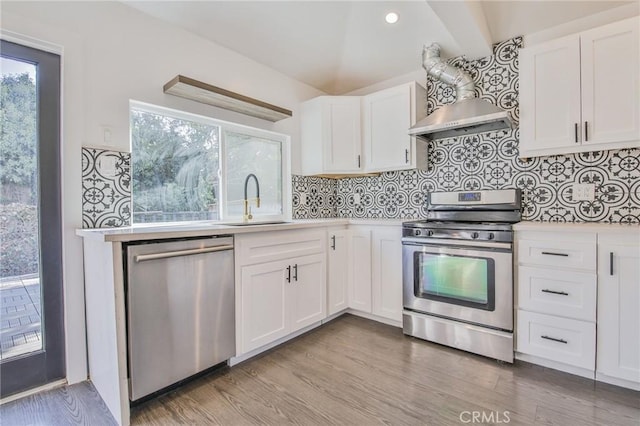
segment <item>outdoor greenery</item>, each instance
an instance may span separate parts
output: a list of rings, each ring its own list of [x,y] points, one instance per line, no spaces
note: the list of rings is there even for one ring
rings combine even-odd
[[[28,202],[35,205],[37,190],[37,143],[36,122],[37,110],[35,84],[27,73],[18,75],[12,74],[2,76],[0,91],[0,181],[2,187],[0,202],[4,203],[14,201]]]
[[[139,213],[203,212],[203,219],[217,219],[217,197],[219,158],[219,131],[218,127],[133,109],[131,113],[132,145],[133,209],[136,219],[145,217]],[[215,217],[208,217],[213,210]]]
[[[37,172],[37,134],[36,130],[37,104],[35,82],[30,78],[28,73],[3,75],[0,84],[0,266],[0,277],[38,273],[38,231],[37,196],[38,181]]]
[[[18,203],[0,204],[0,278],[38,273],[39,258],[38,247],[38,216],[36,206]]]
[[[282,209],[281,146],[280,142],[247,135],[243,133],[225,130],[224,124],[220,126],[182,119],[133,108],[131,114],[132,142],[132,190],[134,222],[194,220],[215,220],[220,217],[219,176],[221,165],[221,133],[225,134],[225,155],[226,199],[227,209],[232,215],[239,216],[243,213],[244,181],[248,174],[255,173],[260,183],[262,202],[260,210],[254,210],[254,214],[280,214]],[[256,192],[251,182],[251,197]]]

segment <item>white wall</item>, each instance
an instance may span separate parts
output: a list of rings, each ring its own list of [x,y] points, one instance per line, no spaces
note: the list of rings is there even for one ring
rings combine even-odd
[[[74,230],[81,227],[81,145],[106,146],[119,150],[129,151],[129,103],[131,99],[196,113],[291,135],[293,174],[300,171],[298,108],[300,102],[324,93],[234,52],[116,2],[0,2],[2,18],[2,37],[13,41],[36,39],[44,42],[35,44],[53,44],[62,50],[63,70],[63,132],[62,136],[65,309],[67,348],[67,375],[70,383],[86,379],[86,355],[82,253],[82,240],[74,235]],[[178,73],[292,110],[294,117],[273,123],[175,97],[162,92],[163,85]],[[105,141],[101,129],[104,125],[111,129],[111,140]]]

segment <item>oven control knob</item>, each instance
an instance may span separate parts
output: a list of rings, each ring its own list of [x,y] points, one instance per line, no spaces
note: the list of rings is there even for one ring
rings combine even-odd
[[[479,237],[479,233],[477,232],[473,232],[471,235],[472,239],[477,239]]]
[[[427,232],[427,236],[429,236],[429,237],[433,235],[435,233],[431,230],[428,230]]]
[[[491,240],[493,240],[495,237],[493,233],[489,233],[488,235],[488,239]]]
[[[415,230],[414,233],[415,236],[420,236],[422,235],[422,231],[420,230]]]

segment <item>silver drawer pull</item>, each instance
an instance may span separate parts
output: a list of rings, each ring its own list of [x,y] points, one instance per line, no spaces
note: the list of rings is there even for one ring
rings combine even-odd
[[[564,253],[546,252],[544,251],[540,253],[543,255],[547,255],[558,256],[567,257],[570,255],[565,253]]]
[[[151,260],[163,259],[167,258],[200,254],[221,251],[231,250],[235,247],[232,245],[221,245],[219,246],[191,249],[186,250],[172,251],[150,254],[138,255],[134,257],[135,262],[141,262]]]
[[[553,341],[565,344],[569,343],[568,342],[567,340],[555,338],[547,336],[541,336],[542,339],[550,340]]]
[[[557,291],[546,289],[542,289],[541,292],[555,294],[559,295],[568,296],[569,294],[569,293],[562,291]]]

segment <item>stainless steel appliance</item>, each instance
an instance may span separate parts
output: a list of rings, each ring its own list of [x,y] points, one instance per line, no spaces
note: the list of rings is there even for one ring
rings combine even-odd
[[[406,334],[509,362],[513,362],[513,241],[512,224],[520,220],[521,195],[519,190],[440,192],[429,195],[427,220],[403,223],[403,329]]]
[[[135,401],[225,361],[235,355],[235,307],[233,238],[229,236],[166,241],[129,243],[126,248],[127,273],[126,277],[128,338],[128,356],[130,399]]]

